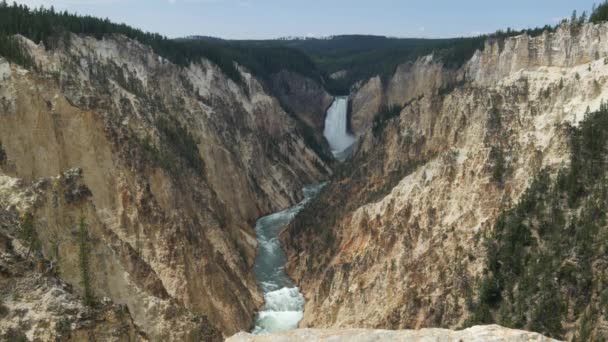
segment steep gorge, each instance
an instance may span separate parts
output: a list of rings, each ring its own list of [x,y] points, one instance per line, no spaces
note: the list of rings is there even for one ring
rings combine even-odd
[[[454,328],[466,324],[486,262],[485,238],[489,235],[500,212],[513,206],[542,168],[553,174],[569,161],[568,124],[575,125],[582,120],[587,109],[598,110],[602,99],[608,98],[607,78],[608,28],[607,24],[586,24],[576,30],[564,23],[555,31],[532,37],[527,35],[491,40],[458,70],[447,68],[431,55],[398,67],[394,75],[387,80],[376,77],[361,85],[352,97],[352,126],[361,139],[354,157],[337,171],[332,181],[312,204],[300,214],[283,237],[289,256],[288,271],[300,286],[307,300],[302,327],[358,327],[398,329],[436,326]],[[571,338],[582,322],[575,316],[569,319],[565,333],[556,336]],[[383,106],[397,105],[398,111],[382,110]]]
[[[125,305],[136,324],[149,339],[196,340],[217,330],[226,336],[252,327],[254,313],[262,305],[262,297],[251,271],[257,247],[252,223],[260,216],[292,205],[302,198],[301,186],[325,179],[330,173],[326,160],[311,148],[300,123],[317,120],[314,115],[323,116],[324,103],[304,109],[296,103],[297,94],[283,100],[295,103],[287,114],[277,99],[266,92],[266,87],[244,68],[238,69],[245,83],[237,84],[223,74],[218,67],[206,60],[180,67],[154,53],[151,48],[118,34],[99,38],[70,34],[57,48],[49,49],[19,37],[37,67],[29,71],[0,58],[0,137],[3,157],[0,161],[1,177],[9,177],[27,197],[14,190],[5,192],[4,204],[15,218],[31,213],[40,247],[34,254],[50,268],[42,277],[59,277],[83,295],[82,267],[79,263],[79,221],[87,226],[91,287],[95,298]],[[9,311],[1,329],[17,329],[31,336],[50,333],[48,327],[73,322],[76,316],[39,315],[25,319],[10,308],[24,307],[22,292],[6,289],[16,294],[2,299]],[[329,96],[316,84],[297,74],[284,75],[282,81],[302,85],[328,101]],[[21,244],[18,235],[23,222],[4,227],[2,233],[11,247]]]
[[[301,327],[404,329],[426,327],[456,328],[495,321],[561,338],[606,336],[608,312],[594,303],[608,297],[601,289],[608,274],[602,255],[606,244],[595,242],[593,293],[579,301],[569,292],[560,329],[526,325],[529,314],[511,303],[483,307],[489,294],[500,297],[505,287],[511,296],[523,287],[517,281],[491,288],[498,266],[511,262],[488,253],[492,245],[505,249],[495,222],[520,206],[537,175],[555,177],[570,163],[572,126],[589,119],[608,93],[608,24],[586,24],[576,29],[567,24],[539,35],[492,39],[460,68],[448,67],[445,60],[434,54],[400,65],[390,77],[376,76],[357,85],[349,99],[331,97],[322,81],[286,69],[260,76],[242,65],[233,64],[237,77],[204,57],[185,65],[174,64],[146,45],[122,35],[106,34],[101,37],[63,33],[50,48],[15,35],[33,65],[25,68],[0,58],[0,337],[9,339],[74,340],[220,340],[274,316],[289,313],[292,319],[260,326],[292,326],[301,316],[302,297],[281,267],[284,261],[276,235],[305,202],[282,212],[302,199],[304,185],[332,180],[280,235],[289,261],[286,268],[307,299]],[[367,330],[303,330],[276,335],[281,338],[412,337],[494,336],[544,339],[536,334],[488,326],[453,332],[442,330],[391,333]],[[286,308],[268,299],[276,288],[259,288],[254,275],[254,261],[261,256],[254,228],[258,229],[258,242],[272,242],[271,254],[278,257],[279,282],[293,299]],[[349,146],[354,139],[344,127],[347,117],[360,142],[347,152],[353,156],[340,165],[328,155],[335,142],[320,135],[337,127],[338,145]],[[539,257],[525,244],[519,256]],[[339,112],[333,128],[326,110]],[[539,228],[532,233],[547,248]],[[543,213],[524,224],[538,225]],[[567,276],[577,279],[578,273],[570,267]],[[577,264],[576,254],[566,261]]]

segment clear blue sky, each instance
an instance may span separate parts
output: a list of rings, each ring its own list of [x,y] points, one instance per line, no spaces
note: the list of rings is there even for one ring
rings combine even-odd
[[[325,36],[337,34],[372,34],[405,37],[451,37],[491,32],[501,28],[524,28],[557,23],[562,17],[569,17],[575,8],[580,12],[591,9],[592,5],[601,0],[374,0],[22,0],[18,2],[32,6],[53,5],[58,9],[104,17],[149,31],[158,32],[171,37],[178,37],[190,35],[204,35],[228,38],[274,38],[288,36]]]

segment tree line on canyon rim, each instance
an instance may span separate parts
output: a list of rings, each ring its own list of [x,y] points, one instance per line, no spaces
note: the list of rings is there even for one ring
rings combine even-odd
[[[531,29],[498,31],[492,34],[473,37],[446,39],[412,39],[357,35],[336,36],[329,39],[287,39],[236,41],[199,37],[171,39],[156,33],[145,32],[127,25],[114,23],[110,20],[58,11],[53,8],[30,8],[25,5],[14,3],[10,5],[4,0],[0,4],[0,55],[27,68],[36,68],[35,63],[15,38],[14,34],[20,34],[37,43],[42,42],[47,50],[70,44],[70,33],[90,35],[98,39],[110,34],[120,34],[149,46],[158,54],[178,65],[185,66],[204,57],[216,64],[229,78],[238,83],[243,81],[235,63],[244,66],[263,81],[268,81],[272,75],[282,70],[289,70],[310,78],[322,84],[331,93],[337,95],[348,94],[352,86],[375,75],[380,75],[385,81],[398,65],[432,53],[448,67],[458,67],[467,61],[477,49],[483,49],[486,39],[500,39],[525,33],[535,37],[545,31],[553,31],[558,26],[547,26]],[[594,8],[589,18],[585,13],[579,17],[574,14],[570,21],[573,28],[587,21],[597,23],[608,19],[608,6],[606,2]],[[346,76],[333,78],[328,75],[347,69]]]
[[[0,4],[0,55],[27,68],[35,68],[33,60],[14,38],[14,34],[20,34],[37,43],[42,42],[47,50],[70,44],[70,37],[68,33],[87,35],[100,39],[107,35],[118,34],[126,36],[152,48],[159,55],[180,66],[185,66],[204,57],[217,65],[229,78],[238,83],[244,82],[234,62],[244,66],[263,79],[283,69],[291,70],[320,81],[320,75],[314,64],[302,53],[294,49],[278,48],[238,48],[226,45],[191,39],[170,39],[160,34],[147,32],[122,24],[117,24],[105,19],[56,11],[52,6],[48,9],[43,7],[31,9],[25,5],[14,3],[10,6],[3,0]]]

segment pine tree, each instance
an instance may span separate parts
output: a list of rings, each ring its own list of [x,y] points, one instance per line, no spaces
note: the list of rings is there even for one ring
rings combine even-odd
[[[81,217],[79,224],[79,257],[81,273],[81,283],[84,292],[83,297],[84,304],[88,306],[94,306],[95,300],[91,285],[90,262],[90,247],[88,231],[87,225],[84,217]]]
[[[571,16],[570,24],[573,25],[575,25],[577,22],[577,12],[578,11],[574,10]]]
[[[585,23],[587,22],[587,13],[585,10],[579,18],[578,25],[581,26]]]
[[[0,166],[1,166],[6,162],[7,158],[6,152],[4,151],[1,140],[0,143]]]
[[[28,248],[26,258],[30,258],[29,257],[32,251],[37,253],[41,247],[40,241],[38,238],[34,222],[33,214],[27,212],[22,219],[21,226],[20,236],[22,240],[24,240],[25,244]]]

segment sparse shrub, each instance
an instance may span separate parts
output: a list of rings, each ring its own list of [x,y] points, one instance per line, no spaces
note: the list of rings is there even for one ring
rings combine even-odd
[[[439,89],[438,93],[440,96],[444,96],[453,92],[456,88],[464,86],[466,83],[466,79],[463,79],[457,82],[450,83],[444,86]]]
[[[329,229],[324,229],[323,233],[323,237],[322,241],[324,241],[327,247],[328,248],[332,248],[336,240],[332,230],[331,228],[327,228]]]
[[[187,129],[178,122],[176,120],[162,117],[157,120],[156,125],[159,130],[163,135],[172,152],[185,160],[187,165],[199,173],[204,173],[204,163],[200,156],[198,147],[198,143]]]
[[[578,341],[593,341],[592,336],[593,322],[592,321],[595,316],[595,314],[589,310],[583,314],[579,322],[578,330],[573,340]]]
[[[454,165],[457,161],[459,153],[458,150],[452,149],[451,149],[444,154],[443,153],[442,160],[445,166],[446,165]]]
[[[60,244],[60,240],[56,237],[51,240],[51,249],[54,260],[53,262],[52,260],[52,270],[56,275],[60,275],[61,273],[60,264],[61,262],[59,248]]]
[[[532,311],[530,328],[534,331],[542,332],[554,337],[561,337],[563,333],[561,320],[565,311],[565,307],[562,301],[561,296],[557,288],[548,281],[545,283],[541,283],[541,291],[538,299]]]
[[[374,119],[372,126],[372,132],[377,138],[387,125],[388,121],[394,118],[399,116],[401,111],[404,107],[396,105],[388,106],[384,105],[380,107],[380,108],[377,114]]]
[[[489,131],[495,132],[501,129],[502,127],[502,119],[500,111],[495,107],[493,106],[490,111],[489,110],[488,117],[487,126]]]
[[[62,317],[56,322],[55,326],[55,330],[57,334],[63,337],[68,336],[70,335],[71,329],[71,324],[70,320],[66,317]]]
[[[489,275],[483,279],[480,286],[479,293],[480,302],[488,305],[489,306],[494,306],[500,302],[501,298],[501,290],[502,292],[501,283],[493,275]]]
[[[26,213],[23,217],[21,221],[20,232],[19,231],[20,238],[24,241],[25,245],[28,249],[26,258],[33,252],[36,254],[41,250],[41,244],[37,234],[36,228],[34,222],[34,216],[30,213]]]
[[[492,178],[493,180],[498,183],[502,185],[506,171],[506,162],[504,156],[503,149],[499,146],[493,146],[490,152],[490,158],[493,162],[494,166],[493,165]]]
[[[5,164],[7,160],[7,156],[5,150],[3,148],[1,140],[0,143],[0,166],[4,165]]]
[[[166,170],[176,176],[180,175],[184,170],[184,165],[190,168],[200,175],[205,176],[204,162],[200,156],[197,142],[188,130],[174,119],[170,118],[161,118],[157,120],[156,126],[160,134],[159,143],[154,143],[150,135],[146,135],[142,138],[134,134],[132,136],[132,140],[137,146],[145,158],[149,158],[158,166]]]
[[[224,341],[223,340],[221,333],[211,324],[206,316],[199,316],[198,319],[197,326],[189,333],[188,340],[193,341],[218,342]]]
[[[307,124],[302,121],[299,117],[295,115],[290,116],[295,119],[296,125],[296,129],[299,134],[303,139],[307,146],[309,146],[323,161],[327,163],[331,163],[333,159],[327,151],[322,145],[322,143],[318,141],[315,130]],[[320,170],[326,170],[321,164],[317,168]]]
[[[522,83],[523,94],[526,96],[528,96],[530,92],[530,86],[529,81],[527,77],[522,77],[522,79],[520,80],[523,84]]]
[[[465,321],[464,326],[469,327],[474,325],[485,324],[489,324],[494,321],[493,317],[487,304],[483,303],[473,305],[473,309],[471,314],[469,318]]]
[[[28,342],[29,340],[25,334],[24,331],[16,328],[8,328],[5,332],[3,336],[3,337],[5,341],[18,342]]]
[[[2,318],[8,315],[9,311],[9,308],[5,306],[1,298],[0,299],[0,318]]]
[[[81,217],[79,223],[79,258],[81,277],[81,284],[83,288],[83,301],[86,306],[95,306],[95,299],[92,288],[92,282],[90,268],[90,243],[87,224],[84,217]]]
[[[5,33],[0,31],[0,55],[4,57],[9,61],[20,65],[27,69],[34,67],[35,64],[33,59],[27,51],[15,37],[10,35],[6,35]]]

